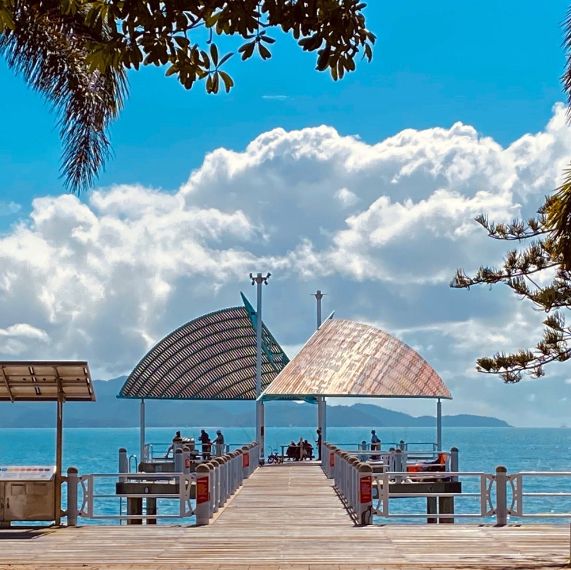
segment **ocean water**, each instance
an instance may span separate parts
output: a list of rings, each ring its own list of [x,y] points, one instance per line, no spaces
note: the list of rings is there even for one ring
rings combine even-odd
[[[443,449],[459,448],[459,469],[464,472],[471,471],[493,473],[498,465],[505,465],[509,473],[525,471],[571,471],[571,429],[491,428],[451,428],[443,430]],[[78,467],[80,473],[117,473],[118,449],[124,447],[132,454],[138,455],[139,433],[137,428],[67,428],[64,433],[64,469],[70,466]],[[50,465],[54,463],[55,429],[0,429],[0,465]],[[315,438],[315,427],[266,427],[266,453],[302,436],[312,442]],[[383,442],[383,449],[387,448],[385,443],[403,440],[410,443],[435,441],[435,430],[427,428],[393,428],[385,427],[376,429]],[[525,499],[525,511],[549,513],[571,512],[571,500],[560,497],[530,497]],[[571,492],[571,477],[525,479],[525,492]],[[339,444],[354,445],[363,440],[370,441],[370,428],[331,428],[327,430],[328,441]],[[224,428],[226,443],[241,444],[254,440],[255,428]],[[147,428],[147,442],[169,442],[178,427],[169,428]],[[418,500],[391,501],[391,512],[422,512],[423,504]],[[478,507],[477,499],[467,497],[457,501],[456,512],[474,512]],[[97,509],[101,513],[118,513],[118,499],[101,499]],[[464,492],[477,491],[480,482],[475,479],[465,479]],[[182,435],[197,438],[201,428],[183,428]],[[112,489],[114,481],[104,483],[103,491]],[[205,427],[213,437],[217,427]]]

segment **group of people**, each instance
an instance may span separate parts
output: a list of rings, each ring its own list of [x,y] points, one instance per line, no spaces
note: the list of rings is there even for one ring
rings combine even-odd
[[[292,440],[288,446],[286,450],[286,458],[297,461],[301,461],[305,459],[313,459],[313,447],[310,442],[306,439],[300,438],[297,444]]]
[[[212,455],[212,445],[215,446],[214,450],[215,456],[220,456],[224,454],[225,450],[224,442],[224,437],[221,430],[217,430],[215,439],[211,440],[209,435],[203,428],[198,438],[201,445],[201,451],[202,459],[206,461],[210,459]],[[198,457],[199,452],[196,448],[196,441],[194,437],[186,438],[182,436],[180,431],[177,431],[172,439],[172,443],[168,449],[165,458],[169,457],[171,452],[180,447],[185,451],[189,451],[194,458]]]
[[[302,461],[305,459],[314,459],[313,445],[306,439],[301,436],[297,444],[292,440],[288,446],[285,455],[287,459],[291,459],[297,461]],[[321,447],[322,441],[321,430],[317,428],[317,435],[316,444],[318,452],[318,459],[321,460]]]

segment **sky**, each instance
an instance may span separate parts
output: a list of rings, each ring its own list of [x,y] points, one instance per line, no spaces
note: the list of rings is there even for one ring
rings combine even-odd
[[[271,61],[230,59],[228,69],[237,83],[231,94],[206,95],[201,84],[188,93],[157,67],[130,74],[130,96],[111,133],[114,154],[93,188],[78,197],[65,193],[59,173],[61,148],[55,117],[41,98],[0,62],[0,90],[5,111],[0,129],[0,359],[88,358],[95,377],[105,379],[128,373],[155,342],[183,323],[208,311],[239,304],[239,291],[255,298],[247,273],[271,270],[270,285],[264,289],[264,320],[291,357],[310,335],[315,323],[313,290],[325,290],[324,312],[373,324],[393,333],[420,352],[443,377],[455,399],[445,403],[444,412],[494,415],[518,426],[558,426],[567,424],[571,383],[568,364],[548,368],[546,378],[509,386],[474,371],[476,357],[535,344],[543,317],[501,287],[459,291],[448,288],[455,270],[499,263],[506,248],[488,238],[472,219],[482,211],[498,222],[532,214],[558,182],[571,154],[571,132],[567,124],[560,81],[565,62],[562,41],[567,2],[487,1],[472,3],[445,0],[405,4],[371,1],[365,12],[369,28],[378,36],[373,63],[359,62],[356,72],[337,83],[315,69],[315,56],[300,51],[292,39],[277,33]],[[430,401],[388,401],[374,403],[416,414],[434,413]]]

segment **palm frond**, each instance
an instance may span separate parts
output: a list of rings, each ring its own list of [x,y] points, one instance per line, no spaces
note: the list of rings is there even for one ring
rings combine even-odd
[[[556,251],[561,257],[561,264],[567,270],[571,269],[571,167],[565,171],[565,176],[564,181],[556,191],[550,198],[546,208],[546,225],[553,233]]]
[[[57,9],[45,9],[43,3],[25,2],[15,2],[13,15],[14,27],[0,35],[0,54],[4,55],[10,68],[22,74],[27,83],[45,96],[59,116],[60,135],[64,145],[62,165],[62,175],[66,185],[71,191],[79,192],[89,186],[103,166],[110,151],[110,144],[106,132],[110,123],[118,114],[122,107],[127,91],[125,71],[121,66],[109,67],[104,71],[89,67],[87,60],[92,44],[104,38],[93,38],[92,32],[83,26],[81,14],[63,14]]]

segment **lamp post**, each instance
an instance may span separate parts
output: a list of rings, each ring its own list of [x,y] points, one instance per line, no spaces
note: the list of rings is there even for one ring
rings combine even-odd
[[[321,431],[322,442],[326,442],[326,401],[324,396],[317,396],[317,404],[318,408],[317,419],[318,427]],[[318,290],[313,294],[316,300],[317,310],[316,321],[317,329],[319,329],[322,323],[322,309],[321,305],[322,299],[325,294],[320,290]]]
[[[262,284],[267,285],[271,274],[269,273],[265,276],[260,273],[255,274],[250,273],[250,278],[253,286],[255,284],[257,288],[256,328],[256,398],[260,397],[262,389],[262,296]],[[259,444],[260,454],[260,458],[263,459],[264,455],[264,403],[258,399],[256,401],[256,440]]]

